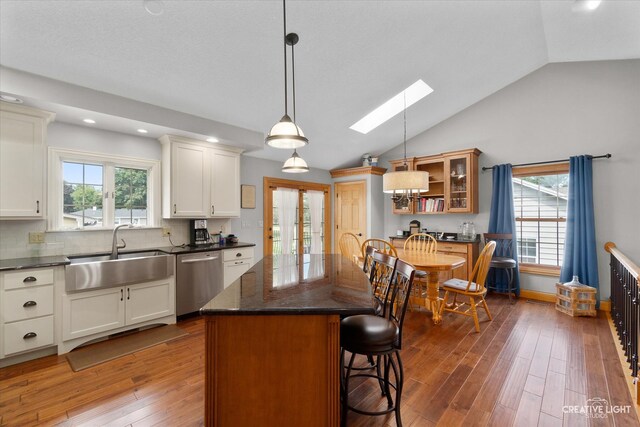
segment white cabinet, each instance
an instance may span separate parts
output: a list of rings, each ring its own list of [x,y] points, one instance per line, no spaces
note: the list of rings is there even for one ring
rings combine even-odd
[[[157,323],[175,323],[175,276],[165,279],[106,289],[66,294],[62,297],[62,337],[64,342],[59,346],[59,353],[64,353],[85,342],[129,329],[133,326],[140,326]]]
[[[56,114],[24,106],[8,104],[0,101],[0,218],[42,218],[44,210],[44,196],[45,146],[46,132],[48,123],[54,119]]]
[[[245,273],[253,264],[254,251],[253,247],[245,247],[247,248],[229,249],[223,250],[224,281],[223,281],[225,289],[227,287]]]
[[[240,216],[240,149],[218,145],[214,147],[210,144],[188,138],[166,135],[159,139],[162,144],[162,192],[163,196],[162,209],[164,218],[192,218],[231,217]]]
[[[62,276],[62,267],[48,267],[49,268],[30,269],[9,271],[0,273],[0,359],[55,345],[55,297],[54,280],[56,269],[58,269],[58,277]]]
[[[110,288],[108,289],[66,295],[63,299],[63,340],[68,340],[118,328],[125,325],[125,315],[124,288]]]

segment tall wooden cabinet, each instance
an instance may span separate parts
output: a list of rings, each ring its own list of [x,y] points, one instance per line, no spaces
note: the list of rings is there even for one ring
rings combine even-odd
[[[11,104],[0,101],[0,218],[33,219],[43,218],[45,209],[45,163],[46,137],[47,125],[56,117],[53,113],[24,106]]]
[[[170,135],[165,135],[160,138],[162,145],[162,190],[163,194],[162,211],[164,218],[193,218],[236,217],[240,215],[240,156],[243,150],[231,147],[210,144],[188,138]]]
[[[478,213],[478,158],[481,153],[479,149],[473,148],[428,156],[414,157],[407,160],[407,166],[409,170],[421,170],[429,173],[429,191],[421,193],[420,198],[413,203],[409,203],[405,200],[393,204],[393,214],[436,214],[459,213]],[[391,170],[404,170],[404,159],[390,161]]]

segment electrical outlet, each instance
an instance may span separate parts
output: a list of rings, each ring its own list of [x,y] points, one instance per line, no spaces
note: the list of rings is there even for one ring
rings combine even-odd
[[[168,227],[163,227],[162,229],[162,233],[163,237],[167,237],[171,236],[171,229]]]
[[[29,243],[31,244],[44,243],[45,241],[45,233],[43,232],[29,232]]]

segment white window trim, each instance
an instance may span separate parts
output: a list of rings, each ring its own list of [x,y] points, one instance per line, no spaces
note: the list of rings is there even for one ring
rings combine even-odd
[[[63,176],[62,165],[64,161],[83,163],[98,163],[108,167],[128,167],[147,170],[149,179],[147,181],[148,209],[149,225],[139,228],[152,228],[159,227],[161,222],[161,164],[160,160],[144,159],[102,153],[90,152],[53,147],[48,148],[48,194],[47,231],[78,231],[111,230],[112,227],[89,228],[73,230],[61,228],[63,205]],[[104,221],[110,224],[114,221],[112,213],[113,201],[110,199],[104,202]],[[108,174],[107,178],[103,184],[103,192],[110,192],[114,191],[115,184]]]

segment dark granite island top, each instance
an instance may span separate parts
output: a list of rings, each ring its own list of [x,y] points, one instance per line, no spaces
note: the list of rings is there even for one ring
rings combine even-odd
[[[280,314],[333,314],[346,315],[374,313],[372,292],[368,279],[361,269],[347,258],[337,254],[305,255],[301,257],[293,255],[266,256],[249,270],[201,309],[201,314],[231,315]]]
[[[337,427],[339,423],[340,393],[340,317],[345,315],[374,313],[371,289],[366,275],[347,258],[334,254],[321,255],[287,256],[266,256],[199,311],[205,316],[205,426],[274,426]]]

